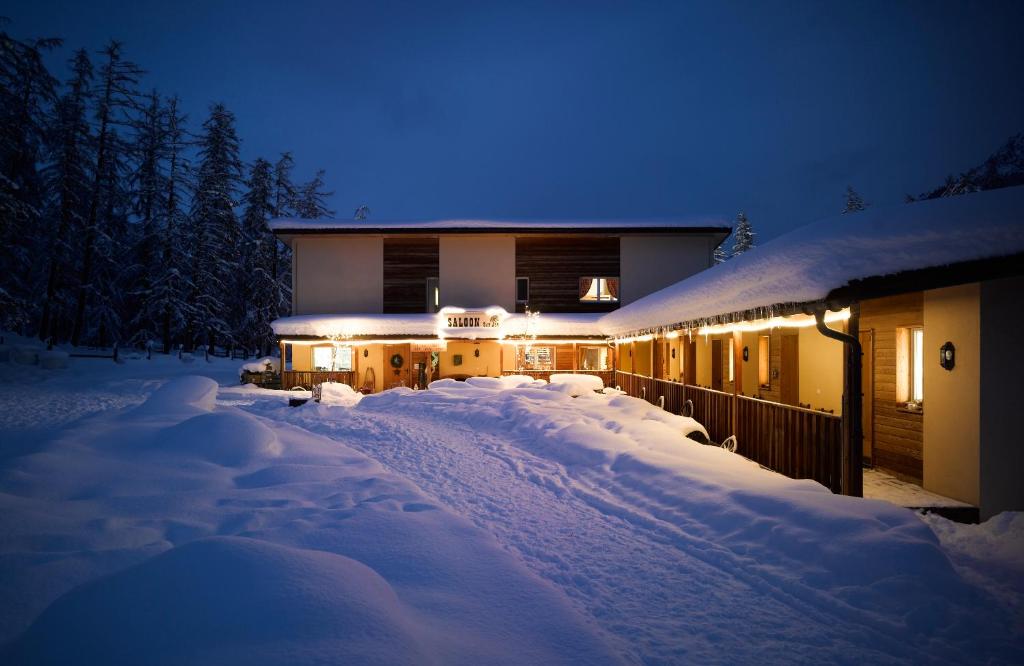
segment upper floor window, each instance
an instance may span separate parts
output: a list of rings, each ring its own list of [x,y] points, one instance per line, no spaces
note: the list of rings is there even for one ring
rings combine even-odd
[[[619,299],[619,277],[584,277],[579,279],[579,300],[582,302],[617,302]]]
[[[529,302],[529,277],[516,277],[516,304],[524,304]]]
[[[426,311],[430,313],[437,313],[440,309],[439,277],[428,277],[426,280]]]

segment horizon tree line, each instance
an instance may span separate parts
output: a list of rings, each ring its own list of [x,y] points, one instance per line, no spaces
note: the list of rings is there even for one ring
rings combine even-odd
[[[295,183],[293,154],[284,151],[273,162],[260,156],[247,165],[241,158],[235,115],[220,102],[212,103],[205,121],[193,131],[177,97],[139,90],[144,71],[125,57],[122,43],[112,40],[95,54],[78,48],[68,60],[68,78],[61,82],[46,66],[45,59],[64,44],[59,38],[20,40],[6,32],[6,20],[0,18],[0,327],[54,343],[107,346],[116,342],[141,347],[150,345],[167,353],[180,344],[190,350],[199,345],[239,346],[266,353],[274,344],[270,321],[290,313],[291,250],[271,233],[267,223],[272,217],[330,217],[324,170],[317,170],[311,181]]]

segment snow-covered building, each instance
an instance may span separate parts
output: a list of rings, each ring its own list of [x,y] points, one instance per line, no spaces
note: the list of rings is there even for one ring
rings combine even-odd
[[[1024,506],[1024,450],[1015,417],[1017,384],[1024,375],[1024,361],[1017,345],[1023,323],[1018,299],[1024,291],[1024,188],[1018,187],[910,204],[874,208],[813,223],[601,317],[600,330],[615,338],[619,361],[615,381],[654,400],[662,396],[672,407],[689,400],[714,439],[737,436],[739,452],[790,476],[815,478],[839,492],[860,495],[862,462],[979,509],[982,517]]]
[[[407,221],[282,219],[271,221],[271,228],[293,251],[293,315],[272,324],[282,346],[284,387],[312,384],[331,377],[374,392],[399,385],[421,388],[434,378],[502,374],[517,371],[591,370],[611,374],[614,361],[606,337],[597,324],[601,315],[710,267],[714,250],[731,231],[720,217],[664,220],[424,220]]]

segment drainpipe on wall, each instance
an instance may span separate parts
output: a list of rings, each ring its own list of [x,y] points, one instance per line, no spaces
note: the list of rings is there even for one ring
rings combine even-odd
[[[847,324],[848,332],[844,333],[827,327],[824,318],[826,309],[823,305],[814,309],[817,330],[824,336],[844,343],[844,386],[842,404],[842,421],[841,486],[844,495],[863,497],[863,473],[862,469],[863,449],[862,414],[862,351],[859,339],[859,303],[850,304],[851,313]]]

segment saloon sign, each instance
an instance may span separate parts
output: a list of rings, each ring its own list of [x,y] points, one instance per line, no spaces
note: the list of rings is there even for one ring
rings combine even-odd
[[[460,337],[474,338],[478,337],[495,338],[501,337],[500,330],[504,316],[508,314],[499,308],[492,308],[485,310],[462,310],[458,308],[446,308],[440,312],[438,322],[439,334]]]
[[[500,325],[500,319],[497,314],[489,315],[482,312],[466,312],[446,316],[446,328],[452,329],[465,328],[498,328]]]

